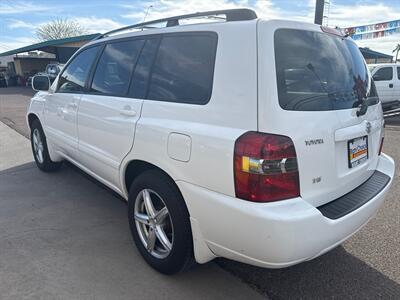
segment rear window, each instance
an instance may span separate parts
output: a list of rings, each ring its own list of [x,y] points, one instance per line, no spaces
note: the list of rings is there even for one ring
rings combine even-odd
[[[366,99],[370,105],[377,104],[378,100],[375,87],[369,75],[364,59],[355,43],[348,39],[324,33],[291,29],[278,29],[275,33],[274,39],[275,45],[275,58],[278,94],[280,106],[285,110],[306,111],[324,111],[346,109],[357,107]]]
[[[145,42],[145,45],[142,50],[134,71],[133,77],[130,88],[130,95],[135,98],[144,99],[146,96],[148,79],[150,75],[151,65],[157,50],[158,44],[159,43],[158,39],[150,39]]]
[[[195,104],[204,104],[208,102],[211,96],[216,48],[217,38],[216,34],[201,34],[179,35],[164,36],[161,41],[157,55],[154,64],[149,87],[147,99],[173,102],[177,102]]]

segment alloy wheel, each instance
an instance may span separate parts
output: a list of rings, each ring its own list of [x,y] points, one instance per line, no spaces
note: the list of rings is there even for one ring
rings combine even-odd
[[[143,245],[152,256],[159,259],[166,258],[170,253],[173,247],[174,235],[173,225],[171,219],[168,209],[162,199],[157,193],[150,189],[144,189],[138,193],[135,203],[134,212],[134,218],[138,234]]]
[[[32,135],[33,143],[34,154],[39,163],[41,163],[41,165],[44,161],[44,147],[40,132],[37,128],[35,128]]]

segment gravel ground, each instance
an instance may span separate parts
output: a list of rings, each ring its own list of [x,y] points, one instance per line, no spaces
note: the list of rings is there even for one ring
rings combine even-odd
[[[395,181],[385,203],[375,218],[352,238],[339,247],[317,259],[290,268],[278,270],[268,270],[254,267],[222,259],[217,260],[218,265],[237,276],[264,295],[274,299],[282,299],[303,298],[307,299],[336,298],[351,298],[374,299],[378,298],[393,299],[400,299],[400,202],[399,165],[397,164]],[[24,120],[24,116],[29,98],[34,93],[30,90],[23,88],[0,89],[0,120],[27,137],[29,133]],[[387,124],[384,151],[394,158],[396,162],[400,162],[400,127],[392,126],[400,123],[400,117],[387,119]]]

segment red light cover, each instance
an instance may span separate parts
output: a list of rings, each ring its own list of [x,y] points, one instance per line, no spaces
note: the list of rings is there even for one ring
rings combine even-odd
[[[243,157],[249,157],[254,159],[271,160],[279,161],[283,159],[296,159],[296,153],[294,145],[292,141],[289,137],[278,135],[255,132],[247,132],[238,138],[235,144],[234,163],[235,187],[236,197],[255,202],[268,202],[282,200],[300,196],[299,175],[297,167],[293,171],[274,174],[262,174],[243,171]]]

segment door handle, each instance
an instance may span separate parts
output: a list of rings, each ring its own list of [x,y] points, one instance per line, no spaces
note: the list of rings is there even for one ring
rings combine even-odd
[[[136,111],[132,110],[128,110],[124,109],[122,110],[120,110],[120,115],[131,117],[137,116],[135,115],[137,114]]]
[[[393,83],[389,84],[389,88],[393,88],[393,84],[391,84]]]

